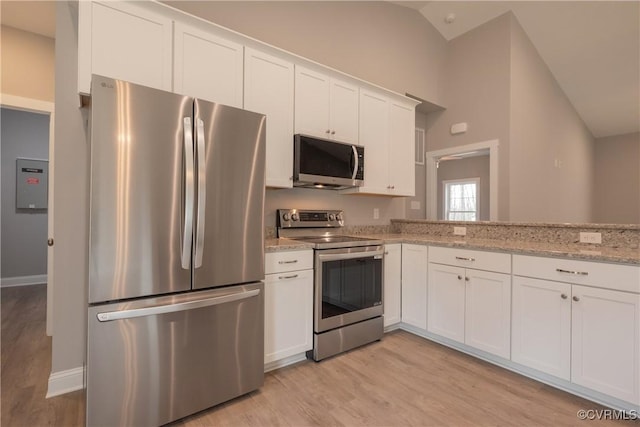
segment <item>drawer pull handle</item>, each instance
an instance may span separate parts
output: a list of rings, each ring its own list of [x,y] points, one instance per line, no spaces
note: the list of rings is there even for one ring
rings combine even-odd
[[[291,264],[296,263],[299,261],[297,260],[291,260],[289,261],[279,261],[279,264]]]
[[[563,293],[562,295],[561,293],[561,298],[563,299],[567,299],[568,297],[567,295]]]
[[[456,256],[455,259],[463,261],[472,261],[472,262],[476,260],[474,258],[466,257],[462,257]]]
[[[556,270],[557,272],[570,274],[576,275],[587,276],[588,274],[588,272],[577,271],[563,270],[565,269],[556,268]]]
[[[281,276],[277,277],[281,280],[284,279],[290,279],[297,278],[298,276],[298,274],[293,274],[295,275]]]
[[[576,296],[575,295],[572,299],[577,302],[580,301],[580,298]]]

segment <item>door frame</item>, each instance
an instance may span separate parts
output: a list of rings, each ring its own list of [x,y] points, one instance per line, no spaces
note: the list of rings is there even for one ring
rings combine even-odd
[[[54,237],[53,227],[54,209],[53,198],[54,182],[54,134],[55,112],[55,104],[52,102],[1,93],[0,96],[0,107],[42,114],[49,116],[49,164],[47,217],[48,223],[48,238],[53,239]],[[53,324],[52,320],[53,310],[53,288],[54,284],[53,259],[53,248],[48,245],[47,254],[47,292],[46,315],[46,334],[53,337]]]
[[[489,217],[490,221],[497,221],[498,217],[498,156],[499,140],[495,139],[476,143],[458,146],[439,150],[429,151],[426,154],[426,215],[428,220],[437,220],[438,216],[437,209],[437,165],[438,161],[441,157],[489,149],[490,163],[490,196]]]

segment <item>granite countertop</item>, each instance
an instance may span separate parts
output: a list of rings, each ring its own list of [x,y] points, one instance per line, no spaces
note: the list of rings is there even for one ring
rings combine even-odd
[[[360,237],[365,236],[381,240],[388,244],[396,243],[428,244],[430,245],[507,252],[516,254],[546,256],[591,261],[607,262],[640,265],[640,249],[617,248],[589,245],[517,241],[511,240],[483,239],[465,238],[441,236],[434,236],[423,234],[386,234],[361,234]],[[274,238],[265,240],[265,252],[272,252],[290,250],[297,250],[314,247],[312,245],[288,239],[278,239]]]

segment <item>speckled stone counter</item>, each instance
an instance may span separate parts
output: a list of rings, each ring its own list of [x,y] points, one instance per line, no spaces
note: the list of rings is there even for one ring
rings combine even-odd
[[[265,252],[274,252],[296,250],[308,249],[313,248],[313,244],[306,243],[284,238],[266,238],[265,241]]]

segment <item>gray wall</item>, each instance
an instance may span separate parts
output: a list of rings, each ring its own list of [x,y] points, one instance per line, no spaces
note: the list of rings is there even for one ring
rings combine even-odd
[[[444,218],[443,211],[443,181],[470,178],[480,178],[479,201],[480,208],[479,221],[487,221],[491,218],[489,217],[490,197],[490,163],[488,155],[484,155],[454,160],[440,162],[437,173],[438,181],[438,219],[442,220]]]
[[[634,133],[601,138],[596,139],[595,146],[595,179],[594,218],[595,222],[609,223],[640,224],[640,133]]]
[[[430,125],[427,136],[428,151],[443,149],[495,139],[499,140],[499,157],[498,220],[509,220],[509,164],[510,40],[511,14],[505,14],[477,28],[450,41],[447,66],[447,78],[444,85],[445,93],[444,103],[446,111],[429,113]],[[468,122],[468,130],[465,134],[450,135],[451,125],[460,122]]]
[[[509,198],[509,213],[511,221],[573,222],[591,222],[594,169],[594,139],[516,19],[511,19],[511,68],[509,164],[510,193]]]
[[[53,297],[54,309],[53,313],[52,372],[58,372],[83,366],[85,353],[86,319],[86,286],[88,259],[88,146],[83,125],[82,113],[78,107],[77,82],[77,3],[72,10],[66,1],[56,2],[56,43],[55,102],[56,106],[55,123],[55,150],[54,193],[55,201],[54,230],[55,234],[54,257],[55,285]]]
[[[47,210],[39,210],[16,209],[16,158],[48,159],[49,139],[49,115],[2,108],[0,120],[1,126],[1,196],[2,200],[1,221],[1,274],[3,278],[43,275],[47,274]]]

